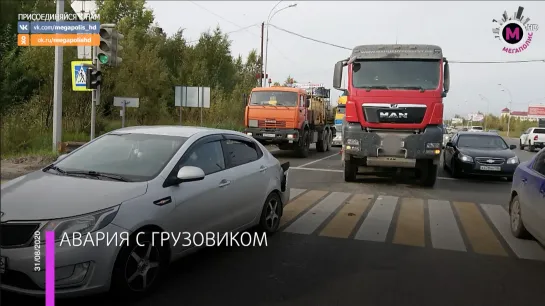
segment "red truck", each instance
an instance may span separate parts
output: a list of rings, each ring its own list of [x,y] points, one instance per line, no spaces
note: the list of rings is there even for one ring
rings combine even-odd
[[[342,129],[344,176],[346,182],[355,181],[357,174],[393,175],[408,171],[413,172],[422,186],[433,187],[436,181],[443,140],[443,100],[449,91],[450,83],[448,62],[439,46],[431,45],[418,45],[396,44],[394,45],[363,45],[355,47],[348,59],[337,62],[334,69],[333,87],[340,90],[343,71],[343,67],[347,66],[347,89],[348,93],[345,118]]]

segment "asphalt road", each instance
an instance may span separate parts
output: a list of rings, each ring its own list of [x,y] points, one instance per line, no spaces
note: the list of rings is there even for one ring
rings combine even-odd
[[[140,301],[119,303],[103,297],[64,301],[58,305],[241,305],[419,305],[441,306],[478,305],[543,305],[545,300],[545,249],[533,240],[516,240],[510,234],[506,206],[511,183],[498,179],[453,179],[441,169],[435,188],[422,188],[400,180],[384,179],[366,179],[356,183],[344,183],[338,147],[329,152],[319,153],[314,151],[305,159],[293,158],[290,152],[273,152],[282,161],[290,161],[292,169],[290,173],[292,200],[286,207],[280,232],[269,238],[267,247],[241,248],[210,248],[190,256],[173,265],[166,280],[154,294]],[[3,299],[2,305],[29,303],[25,298]],[[516,150],[520,160],[527,160],[536,153]]]

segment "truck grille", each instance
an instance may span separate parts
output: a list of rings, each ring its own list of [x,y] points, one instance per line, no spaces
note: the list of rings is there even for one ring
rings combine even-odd
[[[476,157],[475,159],[479,164],[488,165],[500,165],[504,163],[506,159],[502,158],[498,158],[484,157]]]
[[[286,126],[286,121],[277,121],[273,119],[266,119],[264,120],[258,120],[258,127],[261,128],[285,128]]]
[[[8,223],[0,224],[0,241],[2,247],[13,247],[27,245],[30,241],[33,234],[39,227],[40,224],[30,223],[32,224],[24,223],[14,224]]]
[[[422,122],[426,113],[427,108],[426,105],[414,104],[401,104],[371,103],[363,104],[363,111],[366,121],[370,123],[389,123],[412,124],[418,124]]]

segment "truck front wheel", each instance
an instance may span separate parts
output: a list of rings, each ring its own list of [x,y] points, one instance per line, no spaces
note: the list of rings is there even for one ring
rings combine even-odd
[[[349,159],[344,161],[344,178],[346,182],[352,182],[356,181],[356,178],[358,167],[357,165],[353,164],[353,161]]]
[[[423,162],[421,167],[419,170],[421,183],[420,181],[421,186],[428,187],[432,187],[435,185],[437,178],[438,169],[438,165],[432,163],[434,162],[430,160],[430,161]]]
[[[302,136],[299,140],[297,149],[297,153],[300,157],[304,158],[308,157],[309,153],[310,145],[310,136],[308,130],[304,130]]]

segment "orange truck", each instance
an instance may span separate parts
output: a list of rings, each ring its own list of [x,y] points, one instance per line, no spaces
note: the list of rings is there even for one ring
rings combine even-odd
[[[264,144],[276,144],[280,150],[293,150],[301,157],[308,157],[310,146],[314,142],[318,152],[329,151],[336,132],[334,125],[334,114],[329,100],[330,90],[325,88],[320,84],[296,84],[289,87],[255,87],[246,101],[245,118],[245,133]]]

